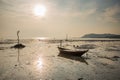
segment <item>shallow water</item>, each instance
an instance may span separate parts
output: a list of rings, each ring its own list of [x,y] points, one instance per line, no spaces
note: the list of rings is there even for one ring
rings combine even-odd
[[[0,80],[79,80],[77,79],[86,80],[120,80],[120,75],[119,77],[120,69],[120,41],[113,41],[115,42],[109,41],[102,42],[100,41],[93,41],[95,42],[89,41],[64,42],[63,45],[77,45],[81,46],[85,45],[84,48],[88,45],[90,46],[86,48],[88,48],[92,47],[87,54],[85,54],[81,57],[83,58],[78,57],[59,55],[59,50],[58,52],[57,45],[58,47],[59,43],[50,43],[37,40],[22,40],[21,42],[27,46],[23,49],[17,50],[19,49],[11,49],[10,47],[17,43],[14,41],[9,44],[0,44]],[[19,53],[19,57],[18,59],[18,55]],[[94,49],[93,47],[94,44]]]

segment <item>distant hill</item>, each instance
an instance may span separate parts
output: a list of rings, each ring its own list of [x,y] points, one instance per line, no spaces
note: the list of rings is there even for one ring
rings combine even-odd
[[[87,34],[83,36],[81,37],[83,38],[120,38],[120,35],[114,34]]]

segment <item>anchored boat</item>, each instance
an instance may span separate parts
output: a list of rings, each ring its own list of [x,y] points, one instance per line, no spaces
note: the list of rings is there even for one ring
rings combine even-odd
[[[75,56],[81,56],[87,52],[88,52],[88,48],[87,50],[85,49],[72,49],[74,50],[61,47],[58,47],[58,49],[61,55],[62,54]]]

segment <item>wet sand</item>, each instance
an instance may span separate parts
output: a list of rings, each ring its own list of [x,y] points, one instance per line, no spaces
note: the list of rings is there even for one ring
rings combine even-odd
[[[57,47],[60,44],[58,43],[52,43],[44,42],[37,40],[33,40],[29,41],[22,41],[22,43],[26,45],[26,47],[22,49],[18,50],[19,49],[11,49],[10,47],[16,44],[16,43],[13,42],[8,44],[0,44],[0,80],[120,80],[120,75],[119,77],[120,71],[120,41],[113,42],[105,41],[107,42],[94,41],[96,42],[88,41],[84,41],[70,42],[66,42],[62,44],[65,45],[82,45],[82,47],[87,48],[91,48],[87,54],[85,54],[81,57],[83,58],[72,56],[68,56],[60,55],[58,50]],[[19,55],[19,60],[18,57],[18,53]]]

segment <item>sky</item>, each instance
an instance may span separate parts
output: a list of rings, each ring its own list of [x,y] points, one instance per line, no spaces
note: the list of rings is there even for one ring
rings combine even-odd
[[[16,38],[16,33],[19,29],[21,38],[25,38],[42,37],[49,37],[60,38],[64,38],[66,37],[66,33],[69,37],[80,37],[84,35],[84,34],[95,33],[101,34],[104,33],[120,34],[120,0],[0,0],[0,38]],[[37,5],[44,5],[46,11],[44,15],[45,16],[41,16],[35,15],[35,6]]]

